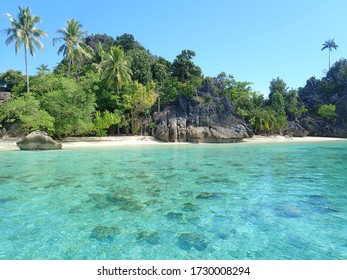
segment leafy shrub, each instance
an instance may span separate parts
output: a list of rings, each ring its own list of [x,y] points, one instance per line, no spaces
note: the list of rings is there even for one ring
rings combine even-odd
[[[12,99],[0,106],[0,121],[7,123],[19,123],[20,133],[27,134],[31,132],[31,131],[40,130],[46,131],[48,134],[52,134],[54,131],[54,118],[45,111],[40,108],[40,103],[32,94],[28,93],[24,95],[24,96]]]
[[[336,106],[332,104],[323,104],[318,110],[318,116],[322,117],[323,119],[330,120],[334,120],[336,117]]]
[[[117,113],[112,113],[108,111],[100,112],[101,111],[96,111],[95,116],[93,121],[94,127],[94,131],[97,136],[106,136],[107,134],[107,130],[108,130],[110,126],[118,124],[121,122],[121,116]]]

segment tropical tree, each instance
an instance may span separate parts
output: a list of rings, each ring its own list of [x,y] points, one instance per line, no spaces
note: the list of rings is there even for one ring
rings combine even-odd
[[[25,78],[22,73],[21,71],[8,70],[4,73],[0,74],[0,87],[3,87],[8,91],[12,92],[12,89],[16,86],[21,85],[19,86],[25,85]]]
[[[171,67],[172,75],[180,80],[180,82],[184,83],[188,80],[192,79],[192,77],[201,77],[202,73],[200,67],[194,64],[195,63],[191,60],[195,57],[195,52],[191,50],[183,50],[175,59],[173,62]]]
[[[147,51],[138,48],[131,50],[126,54],[131,62],[131,69],[133,74],[132,77],[133,80],[137,80],[140,83],[144,85],[148,84],[152,79],[152,67],[151,67],[154,61],[154,59],[152,55]]]
[[[41,64],[35,69],[38,71],[38,75],[42,75],[48,73],[50,70],[47,64]]]
[[[334,41],[334,39],[329,39],[323,43],[323,48],[320,50],[324,51],[322,50],[327,49],[329,50],[329,71],[330,69],[330,54],[333,49],[337,50],[338,46]]]
[[[67,21],[66,27],[57,31],[63,37],[55,38],[53,40],[53,46],[59,41],[65,42],[60,46],[58,50],[58,54],[62,54],[67,59],[69,63],[68,68],[68,75],[70,76],[71,67],[77,60],[81,60],[83,57],[90,58],[92,57],[89,51],[89,47],[85,44],[84,39],[86,32],[82,31],[82,27],[83,27],[81,23],[72,19]]]
[[[46,32],[35,27],[36,24],[41,22],[40,17],[32,15],[29,7],[19,7],[18,19],[15,19],[11,14],[7,13],[5,14],[10,21],[11,27],[4,30],[9,36],[6,41],[7,46],[8,45],[15,41],[15,52],[17,53],[22,44],[24,46],[25,56],[26,79],[27,91],[28,92],[30,91],[29,86],[28,62],[27,53],[28,49],[32,56],[35,56],[35,46],[40,50],[44,50],[44,45],[37,37],[43,36],[47,36]]]
[[[113,46],[108,53],[104,54],[105,59],[101,62],[100,66],[102,73],[102,80],[106,82],[109,86],[114,86],[117,90],[118,96],[121,87],[126,83],[131,81],[132,72],[130,68],[130,64],[123,50],[118,46]]]

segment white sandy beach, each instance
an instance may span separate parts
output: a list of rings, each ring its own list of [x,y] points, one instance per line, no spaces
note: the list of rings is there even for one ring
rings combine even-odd
[[[62,141],[63,149],[68,149],[88,147],[106,147],[129,146],[152,145],[177,145],[192,144],[190,143],[181,143],[177,142],[173,143],[167,143],[156,140],[154,137],[148,136],[114,136],[110,137],[71,137],[67,138]],[[270,143],[284,143],[307,142],[318,142],[341,141],[347,141],[347,138],[318,137],[293,137],[289,138],[282,136],[263,136],[257,135],[252,138],[243,139],[240,143],[243,144]],[[19,138],[4,138],[0,140],[0,150],[20,150],[15,143],[21,139]]]

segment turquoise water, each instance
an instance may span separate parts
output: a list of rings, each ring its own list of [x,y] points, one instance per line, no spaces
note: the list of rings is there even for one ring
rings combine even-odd
[[[81,149],[40,152],[8,151],[0,153],[0,259],[328,259],[347,259],[347,141],[334,143],[276,144],[175,145]]]

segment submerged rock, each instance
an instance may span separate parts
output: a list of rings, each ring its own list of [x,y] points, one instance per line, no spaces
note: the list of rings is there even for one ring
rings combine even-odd
[[[170,212],[165,215],[168,220],[173,221],[181,221],[183,219],[183,215],[182,213]]]
[[[197,199],[211,199],[220,198],[222,194],[221,193],[213,192],[203,192],[196,196]]]
[[[112,242],[114,239],[115,235],[119,233],[119,229],[117,227],[113,226],[110,227],[108,226],[97,225],[92,231],[90,235],[91,240],[92,239],[95,239],[99,241],[103,241]]]
[[[296,206],[292,205],[285,205],[276,209],[277,215],[282,217],[289,218],[298,218],[302,216],[302,212],[301,209]]]
[[[186,203],[185,202],[182,208],[183,211],[189,212],[193,212],[198,210],[199,208],[196,204],[189,202]]]
[[[7,197],[5,198],[0,198],[0,204],[2,204],[12,201],[16,200],[16,197]]]
[[[140,243],[146,242],[148,244],[153,245],[157,245],[161,242],[160,241],[159,233],[156,232],[142,231],[138,233],[136,237],[136,240]]]
[[[131,198],[130,197],[119,194],[113,194],[115,195],[110,195],[106,197],[106,201],[108,201],[108,202],[118,206],[124,206],[128,205],[133,204],[136,202]]]
[[[199,251],[202,251],[206,249],[208,245],[208,242],[203,235],[200,235],[196,233],[182,233],[180,234],[179,235],[177,245],[180,249],[184,250],[189,251],[192,247]]]
[[[44,132],[40,131],[35,131],[33,132],[32,132],[21,140],[17,142],[17,146],[22,150],[57,150],[62,148],[62,144],[61,144],[54,140]]]

